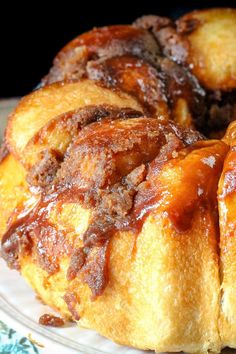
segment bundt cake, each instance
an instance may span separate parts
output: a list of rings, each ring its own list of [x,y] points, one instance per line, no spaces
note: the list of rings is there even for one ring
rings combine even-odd
[[[163,352],[218,353],[226,346],[236,348],[236,222],[234,207],[236,200],[236,31],[236,10],[223,8],[191,12],[176,21],[158,16],[143,16],[132,24],[97,28],[76,38],[62,49],[56,57],[48,74],[42,79],[40,87],[22,99],[9,118],[0,154],[0,220],[1,254],[10,268],[18,269],[42,300],[60,313],[63,318],[76,321],[81,326],[93,329],[116,342],[138,348]]]

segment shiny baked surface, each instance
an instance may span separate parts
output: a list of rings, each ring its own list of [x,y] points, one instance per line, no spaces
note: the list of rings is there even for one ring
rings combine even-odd
[[[216,9],[189,13],[176,22],[156,16],[145,16],[126,26],[113,26],[95,29],[76,38],[59,52],[48,75],[42,81],[42,87],[23,98],[10,116],[0,156],[0,220],[1,254],[11,268],[19,269],[44,302],[56,309],[66,318],[76,320],[80,325],[91,328],[119,343],[156,351],[219,352],[225,345],[236,347],[234,305],[234,247],[235,140],[235,126],[234,122],[236,111],[234,62],[235,58],[234,39],[236,10]],[[226,51],[219,56],[224,39]]]

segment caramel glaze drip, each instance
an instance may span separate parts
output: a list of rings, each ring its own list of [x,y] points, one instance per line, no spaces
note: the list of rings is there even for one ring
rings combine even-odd
[[[41,199],[35,207],[25,215],[14,222],[12,224],[2,238],[1,256],[7,261],[9,267],[15,269],[20,270],[19,256],[24,255],[31,254],[33,248],[36,255],[36,259],[40,266],[50,274],[53,274],[59,270],[59,257],[65,254],[70,255],[72,250],[70,246],[66,241],[66,234],[62,230],[58,230],[55,225],[51,224],[48,220],[48,215],[53,205],[50,198],[45,197]]]
[[[197,209],[201,209],[205,211],[209,210],[212,215],[212,220],[215,220],[215,227],[218,228],[217,190],[218,186],[218,182],[223,166],[224,158],[229,148],[222,142],[215,143],[214,141],[200,141],[179,151],[175,159],[167,158],[171,150],[167,149],[164,154],[164,159],[159,156],[150,163],[146,179],[135,201],[134,208],[135,219],[141,221],[141,225],[151,210],[158,209],[158,213],[168,218],[174,229],[178,233],[182,233],[191,229],[194,215]],[[182,174],[181,179],[182,183],[178,187],[177,191],[175,185],[159,178],[161,169],[165,167],[165,164],[168,160],[167,169],[172,169],[176,167],[181,168]],[[192,159],[188,159],[188,154],[192,154]],[[205,151],[202,154],[201,150]],[[194,155],[197,157],[195,160]]]
[[[225,163],[224,172],[222,180],[224,176],[224,186],[220,195],[219,196],[219,201],[226,200],[228,199],[226,198],[230,198],[235,191],[236,187],[236,170],[235,166],[236,156],[236,146],[232,146],[230,150],[230,159],[232,160],[226,159]]]
[[[67,275],[69,281],[73,280],[76,276],[81,275],[84,282],[88,284],[92,292],[93,298],[101,294],[105,288],[109,278],[108,266],[109,262],[109,243],[112,236],[117,230],[132,230],[138,234],[149,211],[147,205],[152,203],[146,196],[140,201],[145,183],[149,183],[148,176],[155,160],[155,169],[160,168],[180,150],[203,138],[199,133],[190,129],[184,129],[173,123],[160,119],[147,118],[115,119],[110,118],[89,124],[83,128],[69,147],[51,185],[45,189],[41,188],[41,198],[35,207],[21,218],[12,223],[2,240],[2,255],[10,267],[19,268],[19,260],[22,255],[33,252],[36,260],[49,274],[53,274],[59,270],[59,258],[66,254],[72,258]],[[65,203],[80,203],[91,211],[89,226],[83,236],[83,247],[77,248],[69,241],[65,230],[60,230],[50,222],[50,213],[54,207]],[[137,211],[141,204],[143,212],[141,218]],[[71,302],[67,299],[71,307]]]
[[[228,199],[233,198],[233,194],[236,188],[236,154],[236,136],[235,131],[236,125],[236,121],[235,121],[230,124],[224,137],[222,140],[227,144],[230,146],[230,152],[225,161],[224,167],[224,171],[222,174],[221,180],[224,181],[223,186],[223,187],[219,196],[219,201],[221,201],[225,200],[226,203]]]

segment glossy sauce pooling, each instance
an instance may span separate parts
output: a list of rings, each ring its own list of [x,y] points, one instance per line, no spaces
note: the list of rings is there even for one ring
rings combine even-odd
[[[143,187],[137,196],[134,207],[135,219],[141,221],[153,210],[157,211],[163,218],[167,217],[177,233],[183,233],[191,228],[195,213],[198,209],[211,212],[216,221],[217,211],[217,192],[218,182],[223,165],[224,158],[228,149],[226,145],[220,142],[214,144],[206,141],[197,143],[181,151],[177,154],[176,158],[171,160],[163,166],[163,170],[160,174],[160,161],[158,156],[150,165],[146,180]],[[172,180],[174,175],[176,180]]]

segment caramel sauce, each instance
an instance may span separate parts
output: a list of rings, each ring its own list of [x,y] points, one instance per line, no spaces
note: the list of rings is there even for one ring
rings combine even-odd
[[[87,67],[88,78],[99,81],[109,88],[117,88],[134,96],[140,103],[144,107],[144,111],[146,114],[162,116],[168,118],[169,114],[168,106],[167,104],[165,88],[161,80],[158,76],[155,68],[146,61],[137,57],[129,55],[125,55],[121,57],[118,56],[107,59],[101,62],[90,62]]]
[[[197,140],[201,139],[201,135],[189,129],[183,129],[169,121],[147,118],[134,118],[129,120],[119,119],[104,119],[84,127],[70,146],[52,184],[40,192],[40,200],[30,208],[25,205],[25,210],[16,210],[8,229],[2,240],[2,255],[10,267],[19,269],[20,257],[27,253],[31,253],[40,266],[52,275],[59,270],[59,260],[64,254],[72,258],[67,274],[68,280],[72,281],[79,273],[91,289],[94,298],[102,293],[108,281],[109,242],[113,234],[118,230],[132,230],[138,233],[152,203],[147,196],[148,190],[152,191],[152,199],[155,195],[153,185],[145,189],[151,181],[147,175],[156,174],[166,162],[174,157],[177,151]],[[80,203],[92,212],[90,224],[83,236],[83,248],[77,249],[67,239],[66,230],[61,230],[55,225],[50,222],[50,212],[64,203]],[[142,219],[137,211],[140,206],[143,212]]]
[[[35,207],[27,213],[27,210],[20,210],[20,212],[23,216],[16,219],[10,226],[2,239],[1,255],[6,261],[9,267],[15,269],[20,269],[19,258],[21,255],[30,254],[34,251],[36,259],[41,267],[46,270],[49,274],[53,274],[59,270],[59,258],[65,254],[70,255],[72,250],[70,245],[66,240],[66,235],[64,231],[58,230],[56,226],[51,224],[48,220],[48,216],[52,207],[54,206],[56,197],[54,193],[50,196],[43,196]]]
[[[132,26],[128,25],[114,25],[100,28],[96,28],[90,31],[79,36],[66,45],[63,49],[64,53],[74,48],[85,45],[89,50],[90,55],[95,54],[100,50],[104,50],[104,47],[107,51],[107,48],[117,46],[117,50],[120,55],[121,50],[120,47],[122,47],[122,52],[128,52],[133,50],[139,51],[136,49],[134,49],[135,45],[140,46],[139,52],[141,52],[145,46],[144,39],[146,39],[150,36],[142,29],[136,28]]]
[[[50,314],[43,314],[39,319],[39,324],[46,326],[58,327],[62,327],[64,324],[64,320],[61,318],[57,316]]]
[[[87,257],[85,265],[83,268],[83,279],[85,283],[87,283],[92,292],[92,300],[95,300],[97,296],[102,294],[108,282],[108,273],[109,251],[109,240],[106,240],[102,246],[92,248]]]
[[[139,166],[118,183],[112,185],[104,190],[99,188],[90,190],[81,190],[74,184],[71,188],[67,185],[54,185],[49,194],[43,194],[39,203],[26,215],[12,224],[2,240],[2,254],[10,267],[19,269],[19,255],[34,251],[39,265],[49,273],[53,274],[59,270],[59,258],[65,254],[71,257],[71,262],[68,270],[67,277],[70,282],[81,273],[83,281],[91,288],[93,299],[102,294],[108,282],[109,244],[112,235],[117,231],[133,230],[137,235],[142,228],[144,221],[153,209],[158,210],[160,214],[169,219],[177,233],[183,233],[191,228],[193,218],[196,210],[202,208],[216,212],[216,192],[218,180],[215,176],[220,174],[223,162],[223,157],[219,158],[222,149],[225,154],[227,150],[226,144],[220,142],[216,144],[207,142],[200,142],[183,149],[184,141],[179,140],[176,136],[172,136],[168,143],[163,145],[156,158],[145,165]],[[84,207],[93,208],[93,216],[89,227],[83,236],[84,246],[76,250],[66,240],[66,233],[50,223],[48,219],[51,209],[59,202],[81,202]],[[169,183],[162,183],[160,175],[163,168],[174,168],[178,165],[182,170],[182,188],[175,191]],[[188,156],[195,153],[196,158],[188,160]]]
[[[236,188],[236,170],[232,163],[230,170],[229,168],[224,174],[224,185],[223,190],[220,196],[219,195],[220,200],[226,198],[235,192]]]
[[[210,210],[212,214],[217,213],[217,202],[216,198],[217,194],[218,181],[223,165],[223,160],[228,149],[226,145],[220,142],[214,146],[208,146],[210,142],[200,142],[180,151],[179,156],[175,159],[170,160],[166,167],[172,169],[176,166],[181,169],[181,184],[177,190],[167,180],[162,181],[159,177],[160,169],[159,158],[157,157],[150,165],[145,184],[137,196],[134,207],[135,219],[140,221],[142,226],[143,221],[153,209],[157,210],[163,217],[167,217],[177,233],[182,233],[191,229],[192,223],[196,210],[200,209],[205,210]],[[213,165],[207,164],[205,159],[213,156],[218,156]],[[188,159],[188,154],[196,155],[197,159],[192,160]],[[202,157],[200,160],[198,157],[202,152]]]
[[[235,136],[236,120],[229,125],[229,126],[223,139],[222,140],[227,144],[230,146],[230,150],[224,164],[224,170],[221,179],[223,182],[220,195],[219,194],[219,199],[221,202],[225,200],[225,202],[232,197],[236,189],[236,134]]]

